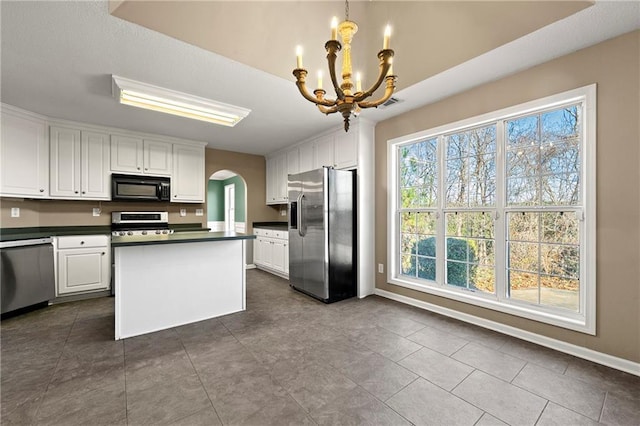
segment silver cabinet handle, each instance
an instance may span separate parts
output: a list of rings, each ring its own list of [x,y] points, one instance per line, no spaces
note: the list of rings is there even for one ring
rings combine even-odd
[[[81,241],[80,244],[83,245],[86,243],[83,241]]]
[[[44,193],[44,189],[43,189],[38,190],[42,193],[43,191]]]
[[[104,256],[105,254],[105,252],[102,252],[101,255]]]
[[[78,194],[78,191],[74,191],[75,194]]]

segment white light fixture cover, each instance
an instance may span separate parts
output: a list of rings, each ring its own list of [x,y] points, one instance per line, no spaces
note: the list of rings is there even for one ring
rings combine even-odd
[[[243,108],[176,91],[121,77],[112,74],[112,94],[122,104],[138,107],[226,126],[233,127],[250,113],[250,109]]]

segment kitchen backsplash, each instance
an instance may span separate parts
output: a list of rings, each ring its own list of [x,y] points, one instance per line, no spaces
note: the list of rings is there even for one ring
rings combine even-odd
[[[206,204],[157,202],[149,203],[133,202],[85,201],[51,200],[36,200],[5,198],[0,198],[0,228],[63,226],[90,226],[111,225],[111,211],[169,211],[169,224],[194,223],[201,223],[206,226]],[[11,217],[12,208],[19,208],[20,217]],[[100,216],[93,216],[93,208],[100,208]],[[203,209],[203,216],[196,216],[196,209]],[[180,216],[180,209],[186,209],[186,216]]]

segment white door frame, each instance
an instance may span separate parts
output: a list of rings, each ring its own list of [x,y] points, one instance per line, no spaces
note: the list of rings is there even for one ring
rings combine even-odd
[[[225,231],[235,231],[235,184],[229,184],[224,186],[225,194]]]

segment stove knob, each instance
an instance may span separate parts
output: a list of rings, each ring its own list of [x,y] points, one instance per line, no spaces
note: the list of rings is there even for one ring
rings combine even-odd
[[[125,234],[125,232],[121,231],[117,234],[120,236],[124,236]]]
[[[144,230],[142,231],[141,232],[142,235],[147,235],[147,231]]]
[[[164,234],[168,234],[168,230],[163,230],[162,233]]]
[[[127,234],[128,235],[130,236],[134,234],[133,233],[132,231],[128,231]]]
[[[156,234],[161,234],[161,231],[160,230],[156,230],[155,233]]]

